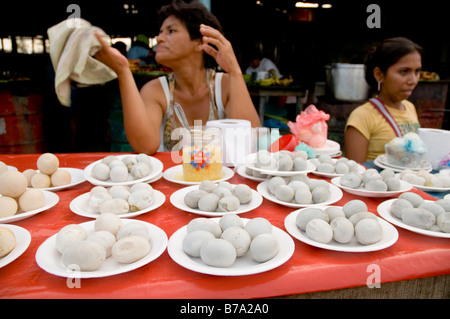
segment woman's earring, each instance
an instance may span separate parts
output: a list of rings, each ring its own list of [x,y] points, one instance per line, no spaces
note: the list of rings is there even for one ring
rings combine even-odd
[[[378,83],[378,92],[382,91],[381,90],[381,82],[380,81],[376,82]]]

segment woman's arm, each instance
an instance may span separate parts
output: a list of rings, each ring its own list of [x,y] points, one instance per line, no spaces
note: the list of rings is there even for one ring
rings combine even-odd
[[[254,128],[261,125],[258,115],[252,101],[243,77],[242,71],[237,60],[230,42],[217,30],[209,26],[201,25],[200,30],[203,36],[203,50],[214,58],[218,64],[225,71],[223,87],[225,101],[224,102],[225,110],[228,118],[243,119],[249,120]],[[214,45],[217,50],[212,47],[208,44]]]
[[[140,153],[153,154],[158,150],[160,143],[160,129],[162,118],[162,110],[160,106],[154,98],[148,98],[145,103],[135,83],[127,58],[118,51],[105,43],[101,37],[97,34],[98,39],[102,45],[102,49],[96,53],[95,57],[101,62],[110,67],[118,76],[119,87],[121,95],[125,130],[128,140],[134,151]],[[155,83],[144,86],[141,93],[145,96],[158,96],[158,87],[159,83]]]
[[[359,163],[366,162],[366,158],[368,149],[369,141],[355,128],[351,126],[347,126],[345,133],[345,156],[349,159],[354,160]]]

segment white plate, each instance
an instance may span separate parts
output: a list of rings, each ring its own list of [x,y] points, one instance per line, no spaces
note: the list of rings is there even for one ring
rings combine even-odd
[[[442,188],[437,187],[423,186],[414,184],[410,184],[416,188],[426,192],[448,192],[450,191],[450,187],[444,188],[446,187],[440,187]]]
[[[397,199],[391,199],[383,202],[378,205],[377,210],[380,216],[389,222],[397,226],[410,231],[424,235],[433,237],[446,238],[450,238],[450,233],[445,233],[441,231],[437,225],[432,226],[432,228],[427,230],[426,229],[422,229],[405,224],[402,220],[398,218],[391,214],[390,210],[392,203]],[[426,200],[426,202],[434,202],[432,201]]]
[[[428,192],[446,192],[450,191],[450,187],[436,187],[419,185],[412,183],[410,183],[412,186],[423,191]],[[397,177],[400,178],[401,174],[396,174]]]
[[[423,166],[414,168],[402,166],[398,166],[390,164],[387,161],[386,154],[381,154],[383,155],[379,155],[374,161],[374,164],[379,167],[385,169],[391,169],[395,172],[400,172],[407,169],[415,171],[424,170],[428,172],[432,171],[432,164],[427,161],[422,161],[422,165]]]
[[[243,256],[236,258],[236,260],[232,266],[228,268],[212,267],[207,265],[199,258],[191,257],[184,252],[182,248],[182,242],[187,233],[186,226],[183,226],[170,237],[168,245],[168,253],[173,260],[181,266],[188,269],[200,273],[221,276],[239,276],[250,275],[265,272],[271,270],[280,266],[290,259],[294,252],[295,246],[293,239],[284,231],[274,226],[272,233],[277,238],[279,250],[278,254],[269,261],[261,263],[254,261],[251,257],[249,252]],[[249,219],[242,218],[245,225]],[[219,218],[213,218],[218,222]]]
[[[182,165],[178,165],[167,169],[164,171],[163,176],[166,180],[179,184],[186,185],[197,185],[201,183],[201,182],[184,181],[183,178],[183,170]],[[219,183],[217,182],[225,181],[231,179],[234,175],[234,171],[231,169],[225,166],[223,166],[222,173],[222,178],[218,180],[213,181]]]
[[[324,147],[320,148],[315,148],[316,154],[318,156],[323,155],[321,154],[326,154],[328,155],[338,153],[340,152],[340,144],[332,140],[327,140],[327,141]]]
[[[184,198],[186,194],[193,190],[197,190],[199,187],[198,185],[194,185],[183,188],[173,193],[170,198],[171,203],[177,208],[182,210],[200,215],[214,217],[222,216],[228,213],[241,214],[255,209],[260,206],[263,200],[261,195],[259,193],[252,189],[252,199],[249,203],[245,204],[241,204],[237,211],[229,212],[208,212],[202,211],[198,209],[194,209],[187,206],[184,202]]]
[[[81,195],[72,200],[70,204],[70,208],[75,214],[86,217],[93,218],[97,218],[100,214],[93,211],[89,206],[89,200],[90,192]],[[135,217],[140,215],[154,210],[161,206],[165,201],[165,195],[161,192],[154,189],[154,200],[153,204],[149,207],[145,209],[138,211],[130,211],[125,214],[117,215],[121,218],[128,218]]]
[[[70,188],[79,184],[83,183],[86,179],[84,175],[84,171],[82,169],[63,167],[57,169],[60,170],[65,170],[69,172],[71,176],[71,181],[69,184],[65,185],[52,187],[44,188],[38,188],[42,190],[53,191],[58,191]],[[39,170],[36,171],[39,172]]]
[[[18,171],[18,169],[16,167],[7,165],[8,170],[11,171]]]
[[[0,257],[0,268],[4,267],[16,259],[24,253],[29,246],[31,242],[31,236],[29,232],[24,228],[14,225],[0,224],[0,228],[8,228],[13,232],[15,236],[16,244],[14,248],[10,253],[3,257]]]
[[[0,223],[8,223],[17,221],[22,220],[49,209],[56,205],[59,201],[59,196],[56,194],[52,192],[43,190],[42,192],[44,193],[45,198],[45,202],[43,207],[30,211],[26,212],[22,212],[20,211],[14,215],[6,217],[0,218]]]
[[[147,264],[159,257],[166,250],[168,239],[166,233],[158,227],[152,224],[138,220],[126,219],[122,219],[123,224],[134,222],[138,222],[144,224],[148,229],[150,233],[150,241],[151,249],[148,254],[136,262],[128,264],[123,264],[116,261],[111,257],[108,257],[97,270],[91,271],[83,271],[75,272],[66,268],[62,262],[62,255],[55,248],[56,234],[50,237],[41,244],[36,253],[35,259],[40,268],[51,274],[62,277],[85,278],[97,278],[115,275],[131,271]],[[87,232],[88,235],[94,233],[95,221],[91,221],[80,224]]]
[[[287,202],[278,200],[269,190],[268,185],[269,187],[269,181],[265,181],[257,185],[257,191],[265,198],[271,201],[279,204],[285,206],[293,208],[314,207],[328,205],[335,203],[343,197],[343,193],[340,188],[336,186],[331,184],[329,185],[330,189],[330,195],[327,201],[321,203],[313,204],[299,204],[295,202]]]
[[[331,183],[341,188],[347,192],[355,195],[375,198],[390,197],[396,196],[404,192],[411,190],[412,186],[412,185],[406,182],[407,181],[400,180],[401,184],[400,186],[400,190],[396,191],[371,191],[367,190],[363,187],[360,187],[355,189],[347,187],[341,185],[340,180],[341,177],[336,177],[332,179],[331,178]]]
[[[246,169],[247,169],[245,165],[242,165],[238,167],[237,172],[239,175],[245,178],[249,179],[253,181],[261,182],[266,180],[267,178],[256,177],[252,175],[247,174]],[[268,176],[269,178],[269,175]]]
[[[272,170],[260,168],[255,166],[256,158],[256,153],[251,153],[253,154],[249,154],[246,158],[246,164],[245,164],[248,168],[259,172],[263,174],[274,176],[283,176],[281,177],[289,176],[293,176],[301,174],[306,174],[315,170],[316,168],[314,164],[309,160],[307,160],[307,169],[303,171],[286,171]]]
[[[339,177],[345,175],[345,174],[330,173],[318,172],[316,167],[316,170],[313,171],[312,174],[326,178],[330,178]],[[357,173],[362,174],[366,169],[365,167],[358,163],[358,168]],[[333,162],[336,163],[337,159],[332,159]]]
[[[91,175],[93,167],[102,161],[102,159],[94,162],[88,165],[84,170],[84,176],[91,184],[99,186],[103,186],[107,187],[117,185],[132,185],[137,183],[144,182],[154,181],[163,170],[163,164],[160,160],[150,156],[151,162],[153,168],[149,175],[140,179],[135,179],[129,174],[128,180],[124,182],[113,182],[109,179],[105,181],[98,180]],[[127,157],[136,157],[136,154],[127,154],[125,155],[116,155],[117,158],[121,160]]]
[[[332,156],[332,158],[341,156],[343,153],[340,151],[336,153],[332,153],[328,154],[331,158]]]
[[[377,217],[383,229],[383,237],[379,242],[369,245],[362,245],[357,241],[355,235],[349,243],[343,244],[333,240],[326,244],[318,242],[312,239],[296,225],[296,221],[297,215],[304,209],[300,209],[289,214],[285,219],[285,227],[289,234],[290,234],[295,238],[309,245],[330,250],[346,252],[365,252],[381,250],[391,246],[398,240],[398,231],[390,224],[384,220]],[[317,208],[325,209],[327,206]]]

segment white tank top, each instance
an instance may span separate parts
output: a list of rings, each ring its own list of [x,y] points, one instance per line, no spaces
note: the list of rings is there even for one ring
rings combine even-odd
[[[215,102],[217,109],[219,119],[226,119],[225,111],[222,98],[222,87],[221,85],[223,73],[218,71],[215,75],[215,87],[214,91],[215,97]],[[172,97],[170,92],[169,83],[166,76],[161,76],[163,77],[159,77],[160,82],[163,88],[166,98],[167,108],[170,105]],[[161,125],[160,134],[160,140],[161,142],[158,151],[159,152],[169,151],[164,147],[164,129],[165,121],[164,118]]]

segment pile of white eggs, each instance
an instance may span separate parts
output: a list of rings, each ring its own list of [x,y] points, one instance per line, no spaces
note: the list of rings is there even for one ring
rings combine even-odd
[[[135,156],[127,156],[121,159],[113,155],[110,155],[104,158],[92,168],[91,175],[92,177],[101,181],[106,181],[110,180],[115,183],[124,182],[128,181],[131,175],[132,180],[137,180],[149,176],[153,169],[151,161],[151,157],[145,154],[140,154]]]
[[[390,169],[385,169],[379,172],[375,169],[371,168],[366,170],[361,174],[355,172],[344,174],[340,179],[340,184],[345,187],[351,188],[353,189],[362,188],[368,191],[375,191],[379,192],[388,191],[399,191],[401,188],[401,182],[400,178],[396,175],[394,171]]]
[[[5,163],[0,162],[0,198],[0,218],[12,216],[19,212],[26,212],[42,208],[45,204],[45,194],[38,188],[43,188],[63,186],[71,183],[71,175],[67,170],[59,169],[59,160],[53,153],[45,153],[40,155],[37,161],[37,167],[39,171],[32,169],[28,169],[22,172],[9,170]]]
[[[41,208],[45,205],[45,194],[39,189],[27,188],[28,182],[27,178],[23,173],[16,171],[9,171],[9,170],[0,174],[0,198],[0,218],[13,216],[19,212],[26,212]]]
[[[450,176],[440,173],[433,174],[424,170],[420,171],[404,170],[400,174],[400,178],[405,181],[415,185],[422,186],[440,188],[450,188]]]
[[[64,266],[72,268],[76,264],[77,270],[84,271],[93,271],[98,269],[107,258],[111,257],[119,263],[128,264],[139,260],[148,254],[151,250],[149,229],[142,223],[134,221],[124,224],[122,220],[116,215],[111,213],[103,213],[95,221],[94,232],[88,233],[83,226],[76,224],[71,224],[64,227],[56,234],[55,245],[56,250],[62,255],[62,261]]]
[[[397,199],[393,201],[389,212],[394,216],[402,220],[407,225],[431,231],[433,226],[437,225],[441,232],[450,233],[450,199],[440,199],[434,202],[427,202],[419,195],[412,192],[404,192]]]
[[[305,151],[289,152],[291,151],[281,151],[273,153],[266,150],[259,150],[256,154],[254,165],[257,168],[274,171],[305,171],[308,167],[307,162],[308,156]]]
[[[201,217],[193,219],[186,227],[187,233],[182,242],[183,251],[188,255],[192,257],[199,257],[206,265],[214,267],[231,267],[239,256],[241,257],[249,253],[253,261],[262,263],[271,259],[277,255],[279,249],[278,242],[272,232],[274,228],[267,219],[260,217],[254,218],[249,220],[244,224],[243,220],[236,214],[229,213],[221,217],[218,221]]]
[[[22,172],[27,177],[28,183],[28,187],[39,188],[44,188],[64,186],[70,184],[71,180],[71,174],[66,170],[59,168],[59,160],[55,154],[49,153],[45,153],[38,157],[37,164],[38,171],[32,169],[28,169]]]
[[[316,167],[316,171],[321,173],[334,174],[346,174],[350,172],[358,172],[359,168],[359,164],[353,160],[349,160],[348,158],[342,157],[334,161],[330,156],[326,154],[322,154],[317,158],[310,160]]]
[[[111,213],[119,215],[143,210],[151,206],[154,202],[154,190],[150,184],[144,183],[137,183],[130,186],[116,185],[109,188],[106,188],[102,186],[94,186],[89,193],[89,200],[88,204],[91,211],[101,214],[104,213]]]
[[[26,176],[27,182],[27,186],[35,188],[42,188],[57,187],[67,185],[71,183],[71,177],[70,173],[66,170],[59,168],[59,160],[55,154],[49,153],[45,153],[40,155],[36,163],[38,171],[34,169],[26,169],[21,173]],[[8,167],[5,163],[0,161],[0,174],[8,171]]]
[[[279,177],[280,176],[272,177],[268,182],[268,191],[279,200],[285,202],[308,205],[322,203],[328,200],[330,196],[330,183],[324,180],[309,178],[307,175],[301,174],[287,178]]]
[[[241,204],[248,204],[252,199],[252,191],[250,187],[244,184],[233,185],[228,182],[222,182],[216,184],[209,180],[205,180],[200,183],[198,188],[187,193],[184,198],[184,202],[189,208],[196,209],[207,212],[230,212],[237,211]]]
[[[296,221],[296,225],[300,230],[305,232],[308,237],[315,241],[326,244],[330,243],[333,240],[338,243],[345,244],[349,243],[355,238],[361,245],[370,245],[379,242],[383,237],[383,230],[376,215],[369,212],[366,204],[360,200],[351,200],[342,207],[331,206],[324,208],[307,208],[302,210],[297,214]]]

